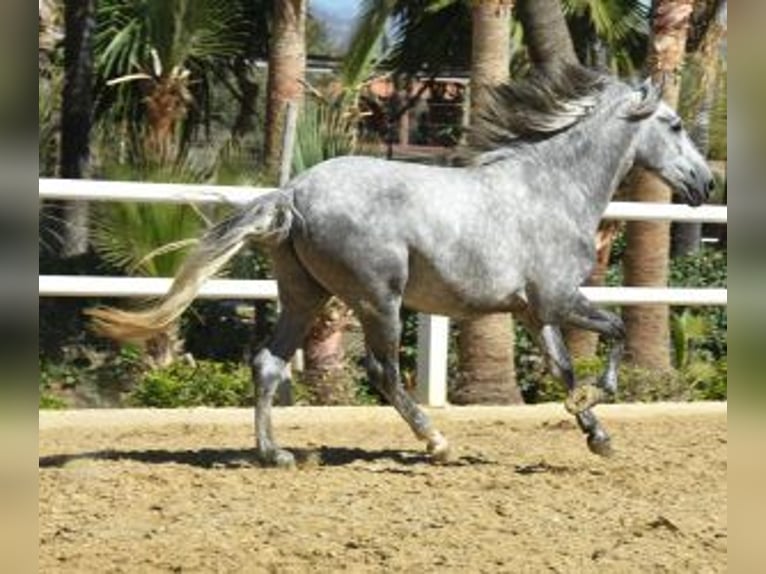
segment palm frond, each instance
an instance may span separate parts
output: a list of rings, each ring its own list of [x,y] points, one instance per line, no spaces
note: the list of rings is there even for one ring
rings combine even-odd
[[[341,75],[344,86],[355,87],[367,79],[372,68],[374,61],[380,57],[380,44],[385,32],[385,28],[391,17],[395,15],[398,2],[394,0],[363,0],[350,45],[341,67]]]
[[[91,233],[92,244],[97,253],[108,263],[127,272],[150,276],[172,276],[179,266],[184,253],[182,248],[190,245],[204,228],[204,224],[189,206],[133,204],[100,205],[94,210]]]
[[[562,0],[562,7],[573,34],[576,50],[580,56],[587,55],[595,48],[594,42],[600,42],[606,59],[603,63],[615,73],[630,74],[640,66],[646,52],[645,43],[649,33],[649,4],[640,0]],[[585,62],[592,65],[598,62]]]
[[[433,74],[447,68],[466,69],[470,66],[471,42],[471,9],[468,3],[455,0],[430,1],[423,2],[406,3],[406,8],[398,14],[398,24],[393,30],[391,47],[384,62],[385,67],[397,73],[413,76],[421,72]]]
[[[337,102],[331,102],[319,100],[309,100],[305,105],[301,112],[296,129],[296,142],[293,158],[293,173],[299,173],[325,160],[335,157],[352,154],[354,150],[355,134],[355,124],[353,111]]]

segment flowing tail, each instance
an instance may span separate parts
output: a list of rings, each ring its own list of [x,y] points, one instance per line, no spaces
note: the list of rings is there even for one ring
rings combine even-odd
[[[92,318],[92,329],[99,334],[120,341],[142,342],[164,332],[183,312],[193,302],[203,283],[217,272],[249,241],[265,245],[276,245],[287,237],[291,228],[293,215],[291,199],[280,191],[261,197],[236,214],[214,226],[203,235],[195,248],[183,262],[168,292],[152,305],[144,309],[130,312],[114,308],[98,307],[84,311]]]

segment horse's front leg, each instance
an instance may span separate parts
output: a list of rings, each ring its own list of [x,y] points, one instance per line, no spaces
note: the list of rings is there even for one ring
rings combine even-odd
[[[568,400],[583,387],[577,385],[573,367],[570,356],[565,344],[559,327],[552,324],[545,324],[540,331],[540,339],[553,374],[561,379],[566,386],[569,393]],[[574,413],[580,428],[586,436],[589,449],[594,453],[603,456],[609,456],[612,452],[610,438],[590,408],[586,408]]]
[[[592,331],[604,336],[612,342],[607,363],[604,371],[598,380],[596,385],[581,385],[571,393],[566,403],[567,409],[574,414],[581,412],[614,396],[617,390],[619,368],[624,349],[625,333],[624,325],[620,317],[613,313],[595,306],[583,296],[579,295],[573,308],[566,318],[566,325]]]

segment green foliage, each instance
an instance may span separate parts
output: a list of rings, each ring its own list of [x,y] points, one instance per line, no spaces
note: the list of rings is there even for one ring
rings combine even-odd
[[[148,276],[172,276],[185,256],[189,247],[195,244],[199,236],[226,208],[199,208],[193,205],[134,203],[94,203],[91,214],[91,244],[96,253],[108,264],[127,273]],[[106,178],[127,181],[174,183],[199,183],[217,181],[219,172],[216,166],[225,166],[231,158],[231,150],[225,145],[218,153],[212,153],[212,159],[187,155],[186,159],[175,165],[153,165],[149,163],[127,166],[123,165],[114,157],[106,157],[101,171]]]
[[[618,381],[618,391],[614,401],[619,402],[686,401],[693,400],[725,400],[727,396],[727,362],[723,360],[712,364],[694,360],[682,370],[652,371],[623,364],[620,369]],[[560,402],[566,398],[566,391],[561,382],[546,374],[525,389],[525,401],[529,403]],[[600,357],[575,361],[575,371],[578,381],[594,383],[603,370],[605,363]]]
[[[64,363],[60,364],[45,362],[41,365],[40,374],[40,392],[49,391],[54,388],[62,388],[66,389],[75,387],[81,379],[81,368],[73,364],[68,364]]]
[[[716,95],[713,106],[711,124],[709,138],[709,150],[708,154],[710,159],[722,161],[727,161],[727,147],[728,105],[727,96],[728,92],[727,87],[727,72],[724,70],[720,75]]]
[[[76,372],[71,367],[53,366],[43,364],[40,369],[38,409],[56,410],[67,408],[68,404],[64,399],[52,392],[54,389],[58,388],[62,385],[67,385],[71,386],[77,384],[77,379]]]
[[[309,100],[305,104],[301,112],[296,128],[296,142],[294,151],[292,168],[294,173],[300,173],[313,166],[327,159],[350,154],[354,151],[355,135],[356,126],[351,120],[341,101],[336,103],[318,100]]]
[[[147,368],[138,349],[131,346],[125,346],[117,351],[99,351],[94,345],[70,344],[62,347],[61,354],[55,361],[42,356],[40,360],[40,408],[65,407],[110,407],[121,406],[124,393],[131,389]]]
[[[352,39],[344,70],[348,75],[363,79],[361,70],[369,70],[376,59],[385,69],[411,76],[424,72],[435,73],[446,68],[469,68],[471,60],[471,3],[464,0],[420,0],[416,1],[384,0],[365,0],[361,5],[356,29]],[[593,66],[606,65],[616,73],[631,74],[641,67],[646,51],[645,45],[649,30],[649,12],[647,4],[639,0],[564,0],[562,5],[578,55],[586,63]],[[512,66],[517,73],[525,68],[524,50],[514,50]],[[523,36],[521,28],[515,20],[509,32],[513,37],[515,46],[520,46]]]
[[[694,345],[699,341],[705,338],[708,334],[710,327],[704,316],[692,313],[688,308],[682,312],[671,315],[671,336],[674,352],[675,366],[678,370],[688,368],[692,360],[694,352]]]
[[[698,252],[685,257],[674,259],[671,263],[669,282],[670,286],[701,287],[727,287],[727,251],[704,248]]]
[[[692,310],[676,307],[672,311],[672,326],[679,332],[678,336],[694,346],[695,353],[704,361],[711,362],[719,361],[726,358],[728,350],[728,311],[726,307],[699,307]],[[670,286],[707,287],[727,287],[727,251],[704,249],[697,253],[671,261]],[[693,326],[697,331],[688,331]],[[686,319],[677,318],[686,315]],[[704,335],[700,335],[700,330],[704,331]]]
[[[91,232],[91,245],[106,262],[128,273],[159,277],[172,276],[186,253],[184,248],[194,243],[204,226],[198,213],[190,206],[144,204],[140,203],[99,204],[94,211]]]
[[[253,404],[253,397],[250,370],[242,365],[218,363],[209,361],[201,361],[193,365],[186,362],[180,361],[168,367],[151,371],[145,374],[131,394],[129,400],[130,404],[143,407],[172,408],[200,406],[247,406]]]
[[[634,74],[641,66],[646,50],[646,40],[649,34],[649,5],[641,0],[563,0],[562,5],[576,51],[585,65],[598,66],[601,59],[614,74],[629,75]]]
[[[728,395],[728,387],[727,383],[728,371],[728,360],[725,358],[713,363],[707,363],[699,361],[691,364],[684,372],[684,376],[690,387],[693,398],[701,400],[726,400]]]
[[[192,81],[207,89],[215,66],[220,66],[241,52],[244,46],[245,33],[240,2],[223,0],[105,0],[98,5],[95,47],[97,72],[102,82],[138,73],[155,79],[181,69],[190,69]],[[118,84],[114,109],[119,117],[130,119],[140,105],[142,94],[134,82]]]
[[[60,398],[54,395],[45,392],[41,392],[39,396],[38,408],[41,410],[62,410],[67,408],[68,406],[67,402]]]
[[[63,84],[63,75],[60,69],[53,71],[50,78],[40,79],[38,86],[38,105],[39,117],[38,129],[39,177],[51,177],[56,174],[58,161],[58,147],[59,117],[61,102],[61,91]]]

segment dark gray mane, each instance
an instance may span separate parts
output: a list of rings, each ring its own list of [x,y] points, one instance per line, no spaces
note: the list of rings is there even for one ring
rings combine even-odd
[[[553,76],[532,72],[524,80],[507,83],[492,89],[486,107],[480,111],[468,135],[469,142],[464,151],[480,163],[485,163],[479,154],[510,148],[547,139],[572,127],[591,112],[598,102],[598,98],[610,84],[610,78],[580,66],[565,66]]]

